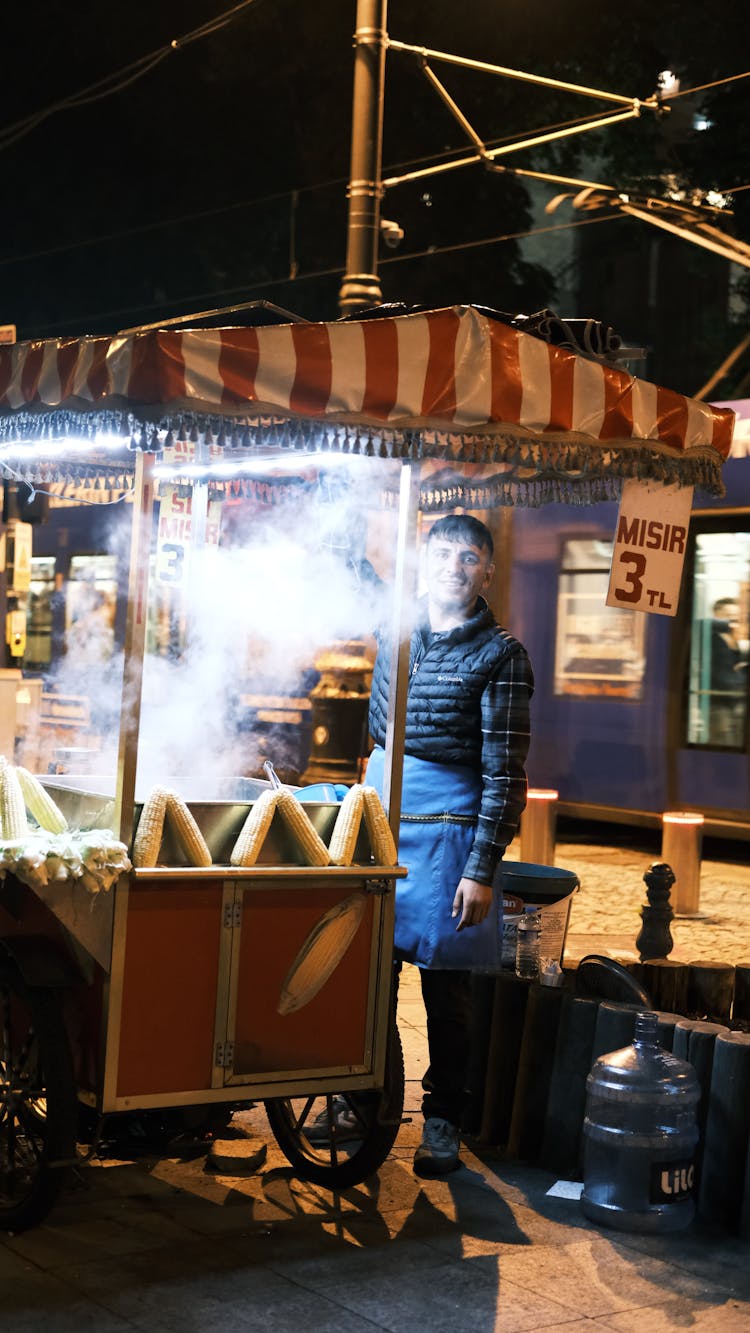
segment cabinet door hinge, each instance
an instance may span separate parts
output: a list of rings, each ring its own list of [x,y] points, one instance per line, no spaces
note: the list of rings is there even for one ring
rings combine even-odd
[[[227,1041],[223,1043],[217,1043],[215,1054],[215,1065],[220,1068],[231,1068],[233,1064],[233,1060],[234,1042]]]
[[[228,929],[237,927],[241,924],[242,906],[240,899],[233,902],[227,902],[224,907],[224,927]]]

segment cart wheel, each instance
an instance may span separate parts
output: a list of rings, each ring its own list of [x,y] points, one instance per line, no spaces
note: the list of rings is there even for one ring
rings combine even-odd
[[[404,1098],[404,1064],[400,1036],[394,1024],[386,1064],[385,1088],[381,1091],[354,1091],[318,1096],[313,1095],[271,1100],[265,1103],[271,1129],[284,1155],[301,1178],[332,1188],[343,1188],[358,1184],[376,1172],[390,1152],[400,1127]],[[338,1113],[343,1107],[348,1124],[345,1132],[337,1128]]]
[[[75,1157],[77,1102],[70,1050],[60,1010],[59,992],[27,988],[17,973],[0,969],[0,1229],[19,1232],[43,1220],[59,1193],[64,1177],[64,1164]]]

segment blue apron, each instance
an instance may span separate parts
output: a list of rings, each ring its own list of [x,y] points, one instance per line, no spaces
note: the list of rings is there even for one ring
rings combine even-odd
[[[500,970],[502,958],[502,898],[496,893],[488,917],[480,924],[456,932],[457,919],[451,916],[453,900],[475,837],[477,812],[481,801],[481,777],[469,767],[440,764],[404,755],[402,814],[399,837],[399,862],[408,868],[408,877],[396,884],[395,947],[400,958],[430,969]],[[383,795],[384,750],[376,746],[368,762],[365,781]]]

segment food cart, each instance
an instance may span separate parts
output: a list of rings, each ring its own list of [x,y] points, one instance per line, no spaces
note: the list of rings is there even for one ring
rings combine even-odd
[[[4,477],[43,489],[49,482],[73,481],[133,493],[128,612],[115,773],[44,777],[44,785],[68,828],[3,842],[0,890],[0,1095],[0,1227],[22,1228],[43,1217],[74,1154],[79,1106],[100,1117],[153,1108],[181,1108],[208,1121],[245,1102],[265,1101],[272,1130],[297,1172],[326,1185],[351,1184],[375,1170],[390,1150],[401,1118],[404,1073],[390,1003],[394,887],[407,868],[376,862],[364,830],[350,865],[311,865],[276,814],[255,865],[232,865],[232,848],[268,784],[256,779],[201,776],[201,757],[175,784],[210,854],[197,866],[168,818],[156,865],[133,866],[133,844],[147,799],[138,765],[155,497],[165,477],[192,491],[192,540],[199,544],[210,525],[210,494],[283,464],[302,469],[318,460],[365,459],[374,501],[394,514],[393,602],[394,656],[387,740],[385,802],[393,833],[398,829],[411,598],[418,576],[412,559],[420,511],[558,502],[587,503],[613,496],[628,476],[721,491],[721,464],[730,448],[733,415],[638,380],[614,364],[550,343],[474,306],[410,314],[261,328],[197,329],[27,343],[0,349],[0,462]],[[345,1095],[363,1127],[354,1144],[316,1143],[308,1136],[313,1114]],[[338,806],[324,798],[303,807],[323,844],[330,840]],[[323,940],[320,967],[290,1002],[290,979],[316,960]]]

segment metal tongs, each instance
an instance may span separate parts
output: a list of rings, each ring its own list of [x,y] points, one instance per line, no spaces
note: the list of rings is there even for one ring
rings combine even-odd
[[[277,789],[281,789],[284,785],[279,778],[275,771],[273,764],[269,759],[263,762],[263,768],[266,773],[272,788]]]

